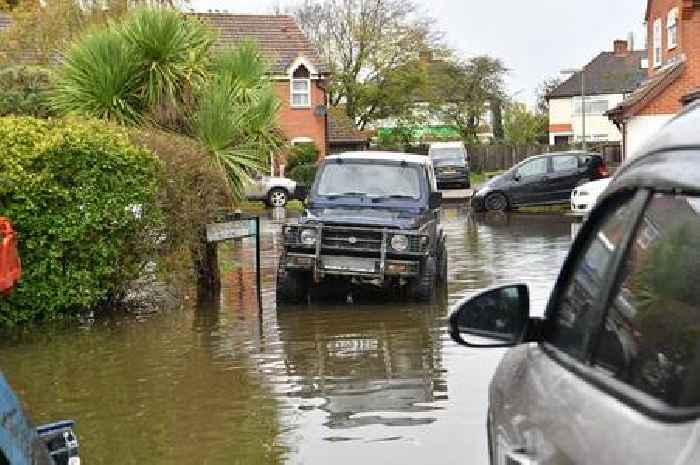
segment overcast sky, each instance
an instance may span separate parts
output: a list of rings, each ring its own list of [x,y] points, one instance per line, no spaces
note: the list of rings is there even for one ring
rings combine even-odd
[[[485,0],[417,0],[426,14],[435,18],[439,26],[445,33],[446,42],[465,56],[485,54],[501,58],[509,69],[508,90],[518,99],[532,103],[536,86],[545,78],[556,76],[562,68],[580,67],[602,51],[611,51],[614,38],[626,39],[630,32],[635,32],[635,48],[644,48],[644,32],[643,23],[646,0]],[[236,13],[270,13],[277,3],[284,8],[299,3],[293,0],[191,0],[191,7],[196,10],[218,9]]]

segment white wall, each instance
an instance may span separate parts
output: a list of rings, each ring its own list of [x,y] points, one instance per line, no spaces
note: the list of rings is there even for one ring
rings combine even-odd
[[[637,155],[639,151],[652,136],[675,115],[668,114],[666,115],[659,115],[637,116],[630,119],[626,125],[626,149],[625,158],[631,158]]]
[[[574,139],[577,143],[581,141],[583,132],[582,121],[582,116],[574,114],[574,106],[575,102],[579,101],[581,97],[573,97],[569,98],[555,99],[550,100],[550,125],[559,124],[569,124],[572,126]],[[586,113],[586,138],[588,142],[603,141],[618,142],[622,140],[622,134],[603,112],[594,113]],[[587,108],[592,100],[607,100],[607,109],[611,109],[618,105],[624,98],[623,94],[608,94],[608,95],[586,96]],[[554,143],[554,134],[550,134],[550,143]]]

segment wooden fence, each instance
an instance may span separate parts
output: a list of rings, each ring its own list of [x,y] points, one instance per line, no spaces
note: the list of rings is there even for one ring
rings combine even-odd
[[[469,157],[470,169],[474,172],[489,172],[509,169],[516,164],[531,156],[546,153],[562,152],[572,150],[580,150],[580,146],[564,145],[517,145],[495,144],[493,145],[475,145],[467,147]],[[601,153],[607,163],[614,166],[621,162],[621,148],[619,143],[595,143],[589,144],[588,151]],[[409,146],[408,152],[427,155],[429,146],[425,145]]]

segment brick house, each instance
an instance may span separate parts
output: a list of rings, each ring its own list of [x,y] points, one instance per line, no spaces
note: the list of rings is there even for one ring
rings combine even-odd
[[[607,116],[619,127],[623,135],[623,152],[626,157],[634,156],[649,137],[681,110],[686,103],[700,97],[700,0],[648,0],[646,14],[649,66],[646,80],[640,87],[616,107],[608,112]]]
[[[279,128],[290,144],[305,143],[313,143],[321,156],[325,156],[328,150],[328,139],[326,105],[326,86],[328,79],[328,73],[314,48],[304,35],[292,17],[285,15],[242,15],[222,13],[189,13],[188,16],[196,17],[218,33],[216,47],[234,46],[245,38],[254,40],[271,66],[271,77],[282,105],[279,116]]]
[[[590,142],[619,142],[623,139],[620,131],[607,117],[605,113],[617,105],[643,82],[646,76],[646,62],[647,52],[630,50],[630,44],[624,40],[616,40],[613,44],[613,51],[602,52],[584,67],[585,109],[586,139]],[[581,72],[577,72],[545,96],[549,102],[549,143],[553,145],[576,143],[583,141],[583,116],[581,97]]]

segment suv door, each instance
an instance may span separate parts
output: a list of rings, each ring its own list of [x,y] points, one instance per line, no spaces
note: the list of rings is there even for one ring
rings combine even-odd
[[[552,157],[552,172],[550,176],[550,182],[551,190],[548,197],[553,201],[569,202],[572,190],[586,177],[587,170],[586,166],[581,168],[578,155],[568,154],[556,155]]]
[[[509,192],[514,203],[519,204],[537,203],[543,201],[549,189],[549,157],[538,157],[533,160],[527,161],[516,167],[513,173],[513,178],[512,187]]]

